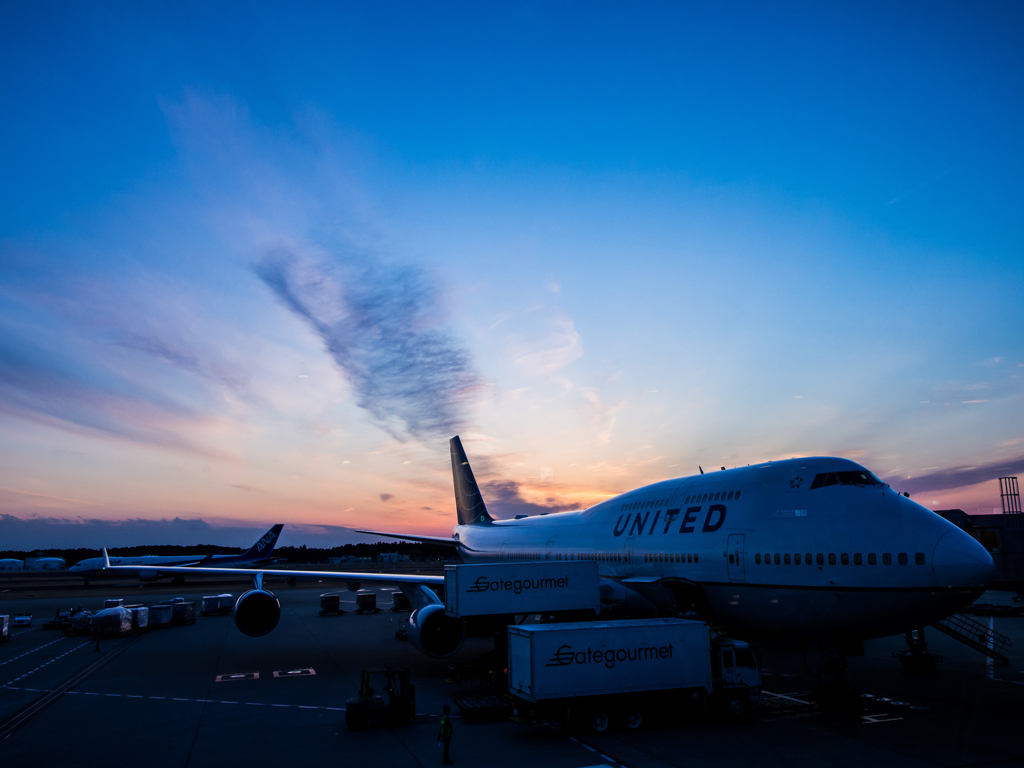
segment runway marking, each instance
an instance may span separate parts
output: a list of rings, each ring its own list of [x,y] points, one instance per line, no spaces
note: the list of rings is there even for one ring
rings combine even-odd
[[[14,657],[0,664],[1,667],[16,660],[49,646],[67,639],[67,637],[62,637],[53,641],[21,654],[21,655]]]
[[[255,680],[259,679],[259,672],[248,672],[244,673],[237,673],[221,675],[216,676],[215,682],[222,682],[240,680]]]
[[[138,699],[147,698],[151,700],[174,701],[209,704],[219,704],[236,705],[241,704],[251,706],[268,706],[278,708],[289,708],[311,710],[321,710],[342,712],[346,711],[346,707],[336,707],[308,705],[281,704],[262,702],[241,702],[224,700],[198,699],[176,697],[148,696],[129,694],[106,693],[74,691],[69,690],[65,693],[72,695],[99,696],[117,698],[127,698]],[[41,689],[33,689],[10,686],[2,686],[8,690],[21,691],[37,691],[52,694],[53,690]],[[417,712],[417,717],[436,717],[440,714],[426,715]]]
[[[87,641],[73,648],[67,652],[56,657],[42,664],[9,682],[1,687],[6,687],[17,681],[21,680],[37,671],[87,645],[91,644],[91,641]]]
[[[566,734],[560,728],[549,723],[544,723],[548,727],[566,736],[572,741],[582,746],[592,752],[598,755],[609,764],[618,768],[629,768],[625,764],[617,760],[573,736]]]
[[[765,690],[761,692],[765,695],[783,699],[797,703],[803,705],[808,705],[811,703],[794,697],[789,695],[788,695],[771,692]]]
[[[905,718],[899,717],[895,717],[891,718],[887,717],[887,713],[880,713],[876,715],[865,715],[861,716],[863,723],[861,724],[870,724],[903,720]]]
[[[276,678],[306,676],[315,676],[315,670],[312,668],[298,668],[298,669],[278,671],[273,671],[273,677]]]

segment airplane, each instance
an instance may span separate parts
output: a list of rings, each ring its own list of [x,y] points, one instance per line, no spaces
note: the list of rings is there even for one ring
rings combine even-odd
[[[174,575],[164,568],[204,564],[218,567],[256,565],[272,562],[272,553],[284,524],[276,524],[268,531],[247,552],[237,555],[208,555],[204,557],[166,556],[149,555],[133,557],[98,557],[85,559],[70,567],[68,571],[84,578],[87,586],[90,579],[118,578],[127,575],[124,571],[135,570],[140,581],[152,581]],[[107,564],[121,569],[106,568]]]
[[[859,464],[844,458],[814,457],[775,461],[661,481],[625,492],[584,510],[498,521],[489,514],[458,435],[449,440],[458,520],[451,538],[364,530],[359,533],[452,546],[466,562],[561,561],[596,561],[604,597],[641,609],[681,610],[693,605],[731,637],[793,641],[854,650],[863,640],[905,633],[937,622],[974,601],[990,584],[995,570],[991,556],[975,539],[930,510],[900,494]],[[440,576],[280,570],[273,577],[344,581],[351,590],[366,582],[395,585],[409,597],[413,610],[408,623],[408,636],[417,650],[441,659],[459,650],[465,635],[462,620],[449,616],[433,589],[444,585]],[[243,594],[236,603],[235,624],[249,636],[265,635],[277,625],[281,612],[279,600],[263,586],[264,570],[232,569],[252,576],[253,589]],[[224,573],[205,565],[157,569],[162,573]],[[122,568],[107,560],[106,570]]]

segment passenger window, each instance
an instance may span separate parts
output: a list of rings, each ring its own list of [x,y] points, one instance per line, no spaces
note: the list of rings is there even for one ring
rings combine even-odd
[[[774,564],[779,566],[780,562],[780,555],[775,553],[774,558]]]
[[[813,564],[812,558],[812,554],[811,553],[807,553],[805,557],[805,560],[806,564],[811,565]]]
[[[868,565],[876,565],[877,561],[875,553],[869,553],[867,559]]]
[[[862,557],[860,553],[855,553],[854,556],[854,564],[857,565],[861,565],[862,563]]]
[[[699,555],[695,554],[693,556],[693,561],[694,563],[698,563],[699,561],[698,556]]]
[[[732,669],[734,666],[733,655],[733,651],[727,651],[722,653],[723,662],[723,666],[728,669]]]
[[[882,559],[883,565],[891,565],[891,553],[883,553]]]
[[[716,493],[714,497],[714,500],[717,501],[719,500],[719,493]]]
[[[824,557],[822,553],[818,553],[817,556],[817,564],[821,567],[824,563]]]
[[[801,555],[798,553],[794,555],[794,560],[795,564],[799,565],[802,564],[801,561]]]
[[[735,495],[735,499],[739,499],[740,497],[741,491],[736,491]]]
[[[761,564],[761,555],[758,553],[759,554],[755,554],[755,564]]]
[[[921,566],[925,565],[925,557],[924,553],[915,553],[915,564]]]
[[[771,564],[771,555],[766,553],[764,557],[764,560],[765,564]]]
[[[785,554],[784,557],[784,563],[788,565],[791,561],[791,557],[790,554]]]
[[[849,555],[846,553],[842,553],[840,557],[841,564],[844,565],[849,565]]]
[[[836,558],[834,553],[829,553],[828,558],[829,565],[835,565],[836,563]]]
[[[906,565],[908,562],[908,558],[906,553],[899,553],[898,557],[898,561],[899,565]]]
[[[727,500],[731,500],[732,499],[734,494],[733,492],[729,492]]]
[[[737,650],[735,653],[736,667],[747,667],[751,669],[757,669],[755,658],[750,650]]]

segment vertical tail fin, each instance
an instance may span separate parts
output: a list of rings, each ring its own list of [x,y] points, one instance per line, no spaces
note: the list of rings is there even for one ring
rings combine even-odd
[[[253,545],[248,551],[237,559],[248,560],[266,559],[270,558],[280,533],[283,528],[283,524],[276,524]]]
[[[450,447],[458,521],[460,525],[477,523],[492,522],[480,492],[459,437],[455,436],[450,441]]]

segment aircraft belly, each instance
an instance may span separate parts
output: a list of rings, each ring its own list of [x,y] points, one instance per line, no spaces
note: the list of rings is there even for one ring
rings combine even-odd
[[[857,637],[865,639],[889,636],[935,623],[976,599],[980,592],[968,590],[933,592],[888,590],[874,591],[813,590],[783,587],[756,587],[736,584],[704,587],[716,619],[729,631],[745,637],[795,640],[834,637]]]

